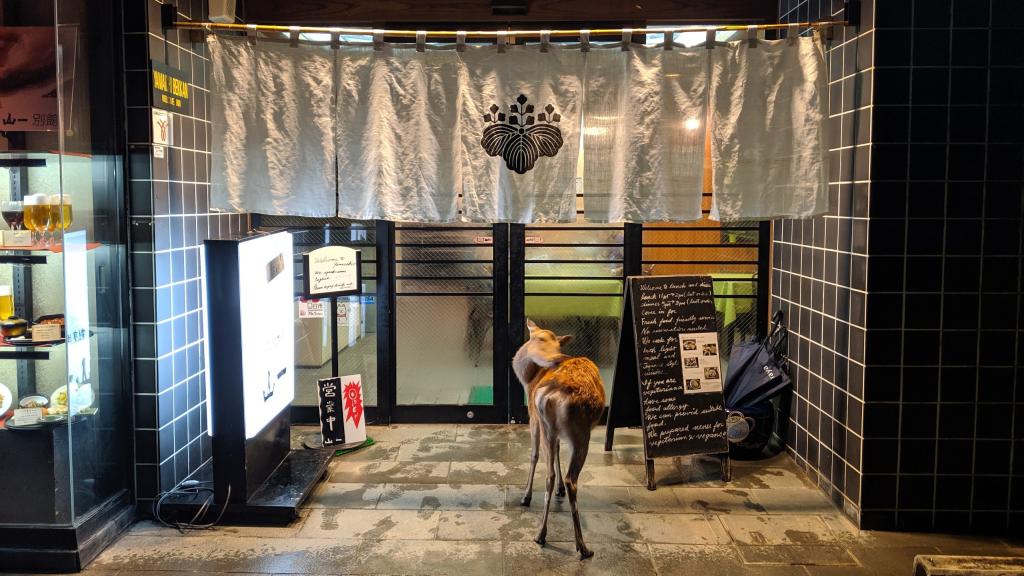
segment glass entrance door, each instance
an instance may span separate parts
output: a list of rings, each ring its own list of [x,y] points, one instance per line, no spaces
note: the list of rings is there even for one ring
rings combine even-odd
[[[626,257],[623,225],[531,225],[511,227],[511,284],[512,303],[510,355],[526,340],[525,323],[528,318],[559,335],[572,335],[574,339],[563,348],[563,352],[572,356],[586,356],[597,364],[609,399],[616,356],[616,347],[622,308],[622,297]],[[526,422],[525,394],[514,374],[509,371],[511,407],[510,422]]]
[[[505,422],[507,417],[507,389],[505,352],[507,348],[507,225],[483,226],[431,226],[398,224],[395,228],[395,313],[395,398],[392,421]]]

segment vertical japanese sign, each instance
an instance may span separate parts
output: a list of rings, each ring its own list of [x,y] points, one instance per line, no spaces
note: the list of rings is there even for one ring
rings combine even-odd
[[[4,59],[0,67],[0,131],[58,131],[57,64],[57,50],[53,27],[20,27],[2,26],[0,30],[0,50]],[[69,49],[74,54],[74,47],[63,47]],[[73,68],[64,73],[73,73]]]
[[[365,422],[361,381],[360,375],[345,376],[318,380],[319,404],[319,412],[324,447],[364,442],[366,438]]]
[[[345,444],[345,431],[342,416],[342,393],[341,378],[318,379],[319,405],[319,414],[324,447]]]

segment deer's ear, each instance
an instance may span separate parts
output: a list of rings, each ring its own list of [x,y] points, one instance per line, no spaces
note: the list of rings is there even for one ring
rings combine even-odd
[[[539,328],[536,323],[529,319],[527,319],[527,326],[529,330],[531,333]]]
[[[564,345],[571,341],[574,337],[571,335],[564,335],[558,337],[558,342],[559,340],[560,345]]]

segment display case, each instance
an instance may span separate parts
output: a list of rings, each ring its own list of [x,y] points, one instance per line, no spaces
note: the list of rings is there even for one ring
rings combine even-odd
[[[0,226],[0,480],[0,569],[19,571],[68,571],[80,569],[133,519],[130,492],[132,445],[126,281],[125,207],[121,148],[115,24],[111,11],[88,10],[85,0],[51,2],[0,2],[0,35],[4,39],[6,61],[0,73],[0,205],[4,221]]]

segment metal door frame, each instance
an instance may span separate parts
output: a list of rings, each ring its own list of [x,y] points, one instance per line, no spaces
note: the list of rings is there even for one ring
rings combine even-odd
[[[496,224],[489,226],[492,233],[492,300],[494,324],[493,329],[493,372],[492,381],[494,401],[492,405],[397,405],[397,357],[399,352],[396,347],[396,280],[397,258],[396,230],[393,223],[382,223],[390,228],[387,236],[378,233],[378,242],[385,238],[388,242],[387,253],[389,264],[386,271],[378,268],[379,279],[386,273],[387,283],[378,281],[378,310],[379,334],[387,334],[388,346],[382,347],[378,343],[378,386],[384,386],[378,393],[379,404],[388,408],[381,414],[386,421],[394,423],[503,423],[508,421],[508,375],[510,371],[508,346],[509,290],[509,224]],[[414,228],[423,229],[451,230],[449,227],[423,225]],[[382,313],[381,304],[385,305],[386,311]]]
[[[510,296],[509,317],[509,354],[507,360],[508,365],[509,413],[508,422],[513,423],[524,423],[528,421],[527,409],[524,403],[524,391],[521,384],[511,369],[511,360],[521,344],[526,340],[525,311],[525,266],[528,261],[526,257],[526,224],[512,224],[509,243]],[[623,225],[622,259],[623,273],[621,277],[624,283],[626,276],[641,274],[642,238],[642,225],[627,223]],[[588,230],[603,231],[616,229],[584,224],[566,224],[564,230]],[[584,247],[589,244],[578,244]]]

